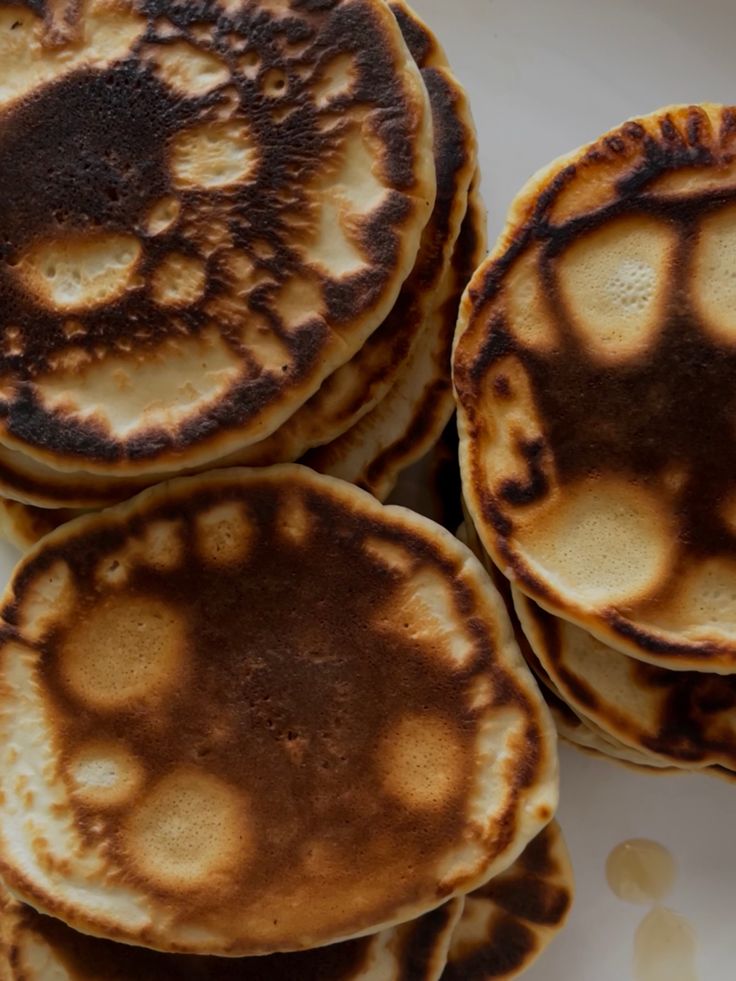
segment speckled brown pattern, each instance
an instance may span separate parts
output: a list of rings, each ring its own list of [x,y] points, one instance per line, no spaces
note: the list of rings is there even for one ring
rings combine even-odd
[[[489,260],[476,274],[464,299],[454,363],[465,497],[485,547],[502,570],[542,606],[577,623],[617,649],[653,663],[678,669],[732,671],[736,663],[736,628],[730,611],[736,578],[736,529],[729,514],[736,485],[731,459],[736,451],[735,353],[726,268],[736,207],[736,110],[717,106],[674,107],[628,123],[537,174],[514,202],[507,226]],[[582,288],[573,275],[586,249],[603,264],[611,241],[611,268],[629,279]],[[572,528],[594,528],[587,509],[610,538],[592,554],[584,576],[586,542],[571,542]],[[565,547],[554,548],[542,537],[569,518]],[[609,288],[617,290],[621,324],[616,324],[607,308]],[[604,562],[611,571],[597,594],[590,585]],[[642,241],[649,251],[642,263],[634,254]],[[631,333],[620,326],[631,315]],[[573,572],[574,553],[583,556]]]
[[[250,0],[239,7],[195,0],[183,6],[163,0],[91,0],[48,9],[54,27],[36,37],[33,13],[15,7],[3,14],[5,82],[0,89],[0,251],[2,440],[53,464],[110,472],[147,471],[212,459],[268,434],[317,388],[322,379],[353,354],[390,309],[410,268],[435,194],[426,93],[392,15],[379,0]],[[114,260],[131,264],[124,288],[100,302],[57,299],[59,268],[42,259],[50,249],[98,250],[106,242],[121,243]],[[182,360],[207,363],[214,393],[182,391],[170,411],[145,411],[129,426],[108,409],[150,364],[168,368]],[[86,380],[112,377],[96,412],[53,394],[70,372]],[[158,296],[156,282],[175,258],[187,284],[203,276],[196,296]],[[321,259],[318,247],[323,223],[345,238],[343,256],[353,248],[356,261],[342,272],[334,255]],[[373,162],[369,198],[352,202],[364,173],[363,156]],[[220,164],[207,163],[206,178],[190,176],[212,150],[217,145]],[[30,57],[38,78],[23,74]]]

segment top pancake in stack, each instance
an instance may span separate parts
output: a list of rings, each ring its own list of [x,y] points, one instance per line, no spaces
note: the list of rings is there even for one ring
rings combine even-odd
[[[199,465],[262,440],[293,415],[333,371],[352,357],[385,319],[415,261],[435,196],[431,118],[426,89],[390,10],[377,0],[350,0],[318,5],[296,1],[148,6],[91,0],[79,8],[50,6],[43,21],[27,8],[4,8],[0,46],[4,75],[0,96],[0,162],[3,168],[2,231],[2,445],[36,466],[117,476],[145,475]]]
[[[385,508],[363,491],[300,466],[289,465],[259,470],[230,470],[164,483],[115,508],[78,518],[49,535],[23,559],[4,598],[0,658],[0,875],[17,897],[85,932],[170,951],[231,955],[293,950],[350,939],[418,916],[451,897],[474,889],[505,868],[551,817],[556,806],[556,755],[551,720],[518,651],[504,610],[476,559],[446,531],[402,508]]]
[[[727,672],[736,670],[736,340],[734,260],[736,253],[736,109],[710,106],[670,108],[626,124],[537,174],[515,200],[507,226],[488,262],[477,272],[464,299],[454,358],[454,378],[458,397],[464,494],[484,546],[497,565],[544,608],[575,623],[617,650],[667,668]]]

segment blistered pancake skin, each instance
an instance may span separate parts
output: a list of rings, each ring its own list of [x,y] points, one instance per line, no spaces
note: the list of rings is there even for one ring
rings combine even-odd
[[[574,885],[569,856],[558,825],[554,821],[532,841],[512,867],[467,897],[463,916],[453,936],[448,964],[442,975],[442,981],[508,981],[528,969],[564,924],[572,904]],[[482,930],[479,922],[482,917],[484,921]]]
[[[167,954],[82,935],[57,920],[7,898],[0,912],[0,957],[5,959],[5,965],[0,964],[0,977],[15,981],[44,981],[44,968],[63,969],[70,981],[230,981],[400,981],[437,981],[444,963],[449,935],[461,911],[462,899],[453,900],[417,920],[382,934],[306,951],[255,958],[225,958]]]
[[[500,568],[542,606],[579,624],[616,649],[664,667],[729,672],[736,666],[736,474],[732,462],[736,449],[736,353],[731,280],[736,228],[736,109],[708,106],[672,108],[626,124],[537,174],[513,203],[507,226],[487,263],[478,270],[463,300],[454,359],[465,497],[486,549]]]
[[[720,764],[736,770],[736,678],[711,673],[669,670],[630,658],[608,648],[574,625],[566,623],[543,610],[535,603],[517,592],[515,602],[522,618],[522,623],[539,659],[556,687],[576,709],[615,738],[644,752],[653,754],[674,765],[692,767]]]
[[[468,232],[462,233],[462,223],[477,162],[476,138],[467,96],[445,63],[428,29],[415,17],[402,16],[399,6],[392,7],[421,73],[432,109],[437,192],[434,209],[424,230],[416,262],[387,318],[370,336],[356,355],[324,381],[318,392],[272,435],[241,454],[243,465],[261,465],[294,460],[313,447],[330,446],[344,434],[352,439],[361,420],[378,408],[409,371],[429,332],[437,333],[433,321],[438,303],[448,308],[443,324],[451,318],[454,331],[459,297],[478,264],[478,257],[458,284],[450,268],[457,258],[456,242],[466,255]],[[439,418],[452,402],[438,392],[434,412]],[[449,340],[448,351],[443,368],[449,377]],[[451,300],[446,300],[448,278],[451,282]],[[430,415],[425,426],[435,432]],[[419,42],[420,31],[426,38],[426,45]],[[409,23],[414,25],[406,38]]]
[[[226,471],[154,487],[126,505],[78,519],[52,533],[21,563],[4,603],[2,728],[8,777],[0,779],[8,808],[0,817],[0,874],[20,897],[83,931],[166,950],[237,955],[298,949],[345,939],[418,915],[505,867],[556,807],[556,762],[550,720],[516,650],[503,612],[475,561],[448,533],[403,509],[384,509],[367,494],[298,466]],[[42,787],[20,773],[37,754],[51,753]],[[36,740],[41,725],[51,741],[19,755],[13,749],[31,723]],[[39,816],[40,826],[23,818],[27,807]],[[34,856],[32,873],[22,856],[27,846]],[[91,892],[75,893],[79,876]]]
[[[452,345],[461,295],[486,252],[487,216],[479,190],[480,174],[476,172],[468,194],[468,206],[456,245],[451,266],[438,292],[437,304],[430,317],[426,330],[391,390],[367,416],[337,439],[306,454],[302,461],[320,472],[348,480],[382,500],[388,497],[401,471],[420,458],[436,442],[454,410],[450,365]]]
[[[0,165],[5,176],[0,194],[0,341],[3,441],[61,468],[116,473],[172,468],[213,458],[265,436],[317,389],[323,378],[352,355],[388,312],[411,265],[435,195],[427,95],[390,12],[374,0],[252,0],[240,4],[90,1],[82,6],[50,6],[45,24],[26,8],[4,8],[1,56],[9,69],[0,92]],[[157,402],[136,390],[144,370],[157,389]],[[86,379],[86,393],[68,391],[71,376]]]

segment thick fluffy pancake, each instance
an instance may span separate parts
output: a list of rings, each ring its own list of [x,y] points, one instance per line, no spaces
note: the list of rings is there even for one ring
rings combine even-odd
[[[20,898],[86,932],[169,950],[240,955],[302,948],[351,938],[417,916],[503,870],[550,818],[556,805],[557,775],[553,725],[519,653],[503,606],[474,557],[445,530],[401,508],[385,508],[364,492],[296,465],[262,470],[230,470],[163,484],[116,508],[79,518],[47,536],[19,565],[5,598],[1,664],[0,873]]]
[[[113,981],[438,981],[445,965],[450,938],[463,906],[463,898],[456,898],[417,920],[371,936],[308,951],[254,958],[222,958],[160,953],[83,935],[62,923],[14,900],[6,892],[0,910],[0,978],[10,981]]]
[[[733,267],[736,244],[736,110],[706,106],[672,108],[628,123],[535,176],[515,200],[506,227],[490,259],[476,274],[463,301],[454,363],[465,496],[486,548],[501,569],[542,606],[575,622],[615,648],[650,662],[678,669],[732,671],[736,666],[736,473],[731,462],[736,452],[736,362]]]
[[[433,207],[435,182],[427,92],[392,14],[380,0],[246,0],[242,5],[196,2],[187,5],[89,0],[81,5],[50,5],[46,28],[28,7],[4,7],[0,24],[0,148],[3,261],[2,268],[2,441],[58,468],[117,473],[146,472],[208,461],[269,434],[317,389],[322,380],[353,355],[388,313],[416,259],[421,233]]]
[[[574,888],[574,877],[567,849],[558,824],[552,821],[528,846],[513,866],[467,897],[462,916],[452,936],[447,967],[441,981],[508,981],[522,973],[533,963],[564,925],[572,903]]]
[[[619,653],[596,639],[576,625],[547,613],[519,591],[514,590],[514,602],[524,631],[546,672],[565,701],[619,741],[641,751],[653,754],[674,765],[690,767],[717,764],[736,769],[736,678],[706,673],[675,671],[657,667]]]
[[[421,457],[439,437],[455,409],[450,374],[450,355],[460,296],[486,250],[486,213],[479,191],[479,175],[476,174],[468,199],[468,208],[456,247],[452,265],[438,293],[436,305],[425,331],[391,390],[366,417],[336,440],[307,454],[303,461],[321,472],[345,479],[368,490],[380,499],[385,499],[391,491],[400,471]]]

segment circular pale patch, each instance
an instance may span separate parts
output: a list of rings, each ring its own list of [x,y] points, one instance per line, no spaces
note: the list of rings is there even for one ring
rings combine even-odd
[[[67,629],[60,651],[60,674],[70,693],[81,704],[88,704],[96,709],[113,710],[129,706],[139,699],[147,700],[160,697],[184,680],[188,653],[187,627],[181,611],[158,599],[121,593],[110,595]]]
[[[247,863],[252,842],[248,818],[247,802],[242,793],[209,774],[191,769],[177,771],[164,778],[144,798],[130,819],[125,836],[125,849],[132,863],[152,886],[166,890],[202,892],[207,890],[208,880],[214,877],[213,888],[219,888],[219,876]]]

